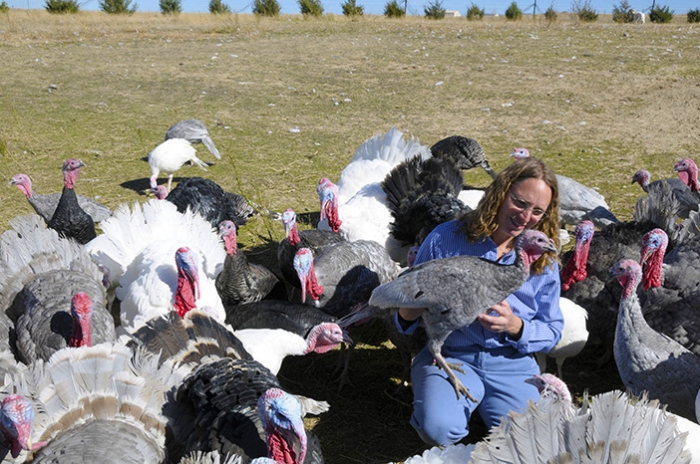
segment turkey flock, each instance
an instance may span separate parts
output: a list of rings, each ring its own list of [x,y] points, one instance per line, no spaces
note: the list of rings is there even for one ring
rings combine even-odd
[[[286,357],[337,353],[340,388],[351,386],[352,348],[377,324],[405,360],[401,386],[408,383],[411,356],[426,343],[459,394],[470,395],[439,353],[445,337],[518,288],[529,273],[529,264],[545,252],[559,253],[561,260],[561,306],[566,325],[560,343],[548,353],[537,353],[543,375],[531,379],[542,395],[522,413],[512,413],[484,437],[395,459],[409,464],[583,462],[700,463],[700,398],[700,318],[694,314],[700,303],[700,199],[695,161],[687,157],[668,167],[678,175],[650,182],[650,172],[640,169],[631,179],[641,187],[632,221],[619,221],[598,191],[560,175],[562,239],[574,238],[566,253],[541,232],[527,231],[518,239],[519,258],[514,266],[499,266],[468,256],[411,265],[417,248],[434,227],[476,207],[484,190],[465,185],[463,171],[480,167],[490,179],[497,177],[478,141],[457,134],[428,146],[394,128],[365,140],[336,180],[331,174],[318,180],[319,222],[310,228],[300,225],[293,205],[275,215],[283,239],[276,243],[275,265],[265,266],[238,245],[238,232],[263,209],[205,177],[186,177],[173,186],[173,174],[187,163],[214,172],[217,165],[199,159],[194,144],[202,143],[215,159],[225,162],[201,120],[191,119],[175,123],[148,156],[149,182],[154,198],[110,208],[81,195],[80,171],[88,168],[80,159],[66,159],[62,166],[63,192],[45,195],[35,192],[29,174],[18,173],[9,181],[23,193],[36,214],[18,214],[0,236],[1,420],[3,462],[102,463],[337,463],[336,457],[323,455],[324,441],[309,426],[310,416],[322,416],[334,405],[306,395],[299,383],[277,378]],[[563,362],[595,344],[599,366],[612,366],[627,391],[612,391],[574,401],[563,382]],[[427,308],[422,317],[423,332],[412,337],[398,334],[393,319],[396,308],[412,304]],[[547,357],[555,359],[558,378],[547,372]],[[515,148],[511,157],[530,156],[527,148]],[[451,308],[447,322],[439,308]]]

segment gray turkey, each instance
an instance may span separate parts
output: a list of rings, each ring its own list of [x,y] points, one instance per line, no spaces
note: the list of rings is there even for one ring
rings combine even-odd
[[[302,302],[316,307],[336,317],[341,317],[349,312],[351,307],[357,304],[366,303],[375,287],[391,280],[396,274],[397,268],[383,247],[376,242],[367,240],[360,240],[352,242],[340,242],[326,247],[314,257],[309,249],[303,248],[297,251],[294,262],[294,267],[301,283],[302,295]]]
[[[29,428],[33,452],[32,463],[69,462],[131,463],[163,462],[165,458],[165,441],[166,419],[160,412],[166,391],[182,380],[182,374],[169,365],[158,368],[154,357],[133,352],[121,344],[102,344],[96,346],[62,350],[55,353],[48,362],[38,361],[24,378],[15,378],[12,388],[16,389],[26,398],[35,399],[41,407],[33,406],[37,417],[30,426],[27,416],[16,419],[25,422],[13,426],[23,430]],[[3,416],[2,427],[8,427],[16,417]],[[11,449],[28,448],[27,444],[13,444]]]
[[[19,359],[28,364],[38,358],[47,359],[55,351],[66,346],[70,340],[74,330],[74,319],[71,315],[71,303],[76,293],[83,291],[93,307],[90,328],[91,340],[94,344],[115,339],[114,319],[104,306],[105,290],[102,282],[103,276],[86,251],[74,241],[60,238],[57,232],[48,228],[38,215],[14,217],[10,222],[11,229],[3,233],[0,239],[0,275],[4,276],[0,282],[0,308],[14,322]]]
[[[62,193],[53,215],[48,222],[48,227],[57,231],[61,236],[74,239],[81,244],[85,244],[96,237],[94,222],[91,216],[86,213],[80,206],[78,202],[74,187],[76,181],[81,167],[85,166],[80,160],[72,159],[68,159],[63,164],[63,169],[64,185]]]
[[[286,298],[286,289],[283,284],[271,270],[263,265],[249,262],[244,252],[238,249],[236,227],[232,221],[226,220],[219,225],[219,236],[223,241],[227,256],[225,258],[222,271],[217,275],[215,282],[218,293],[224,306],[229,306],[257,302],[267,297],[271,294],[279,298]]]
[[[616,277],[624,289],[619,305],[619,312],[615,334],[614,355],[620,376],[627,388],[637,396],[647,391],[650,398],[657,399],[668,406],[669,411],[689,419],[695,419],[695,399],[700,389],[700,358],[670,338],[652,329],[643,317],[636,290],[641,280],[642,273],[640,265],[635,260],[621,260],[611,267],[610,274]]]
[[[34,210],[38,214],[48,223],[52,218],[60,199],[61,195],[57,193],[43,195],[38,193],[32,189],[32,181],[28,175],[20,173],[12,177],[11,184],[16,185],[19,189],[23,193]],[[90,216],[96,224],[111,216],[112,212],[105,206],[93,199],[76,194],[79,206]]]
[[[700,324],[697,317],[697,306],[700,299],[700,281],[696,280],[698,276],[698,253],[700,249],[700,239],[696,238],[680,243],[665,259],[668,240],[666,233],[660,229],[654,229],[646,234],[643,239],[641,257],[643,262],[642,273],[642,283],[645,299],[641,305],[645,319],[651,328],[666,335],[700,357]]]
[[[297,401],[292,414],[286,414],[272,405],[258,409],[258,400],[271,389],[277,395],[282,395],[277,378],[257,361],[223,358],[197,367],[170,395],[163,410],[169,421],[169,426],[172,432],[167,443],[169,458],[176,461],[182,456],[195,451],[217,451],[223,455],[240,454],[250,459],[257,457],[271,456],[281,463],[323,463],[319,444],[316,438],[308,438],[309,434],[304,430],[300,405]],[[270,422],[269,415],[279,414],[287,425],[283,426]],[[294,404],[295,399],[285,395],[285,400]]]
[[[578,265],[585,266],[587,277],[580,281],[570,283],[568,290],[562,290],[562,296],[585,308],[588,312],[587,327],[590,334],[590,340],[602,347],[601,363],[607,362],[612,354],[612,349],[621,289],[617,283],[609,279],[608,270],[613,264],[621,259],[639,259],[643,235],[656,228],[661,228],[667,231],[675,231],[676,217],[674,212],[676,203],[667,185],[649,192],[648,196],[636,204],[634,220],[610,224],[595,232],[590,244],[587,261]]]
[[[297,251],[302,248],[306,248],[310,249],[313,255],[319,254],[320,250],[327,246],[338,242],[345,241],[342,235],[328,230],[313,229],[299,230],[297,224],[296,215],[293,209],[289,208],[283,212],[281,218],[284,228],[286,236],[278,245],[277,254],[278,261],[281,273],[285,280],[291,285],[298,288],[300,287],[300,282],[292,264]]]
[[[220,223],[226,220],[231,220],[239,227],[245,225],[250,217],[256,212],[243,196],[233,193],[224,191],[220,186],[211,180],[198,177],[190,177],[180,181],[176,187],[167,194],[166,200],[176,205],[179,212],[183,213],[188,208],[204,217],[216,229]]]
[[[452,368],[460,368],[447,362],[441,354],[442,343],[452,332],[475,321],[478,315],[503,300],[509,295],[520,288],[530,274],[530,265],[547,252],[556,252],[555,243],[543,233],[535,230],[526,230],[516,240],[516,257],[514,265],[503,265],[473,256],[457,256],[424,262],[405,271],[392,281],[378,287],[373,291],[367,308],[357,312],[341,321],[343,326],[365,317],[382,313],[391,308],[425,308],[420,317],[428,338],[428,348],[435,358],[436,362],[446,373],[455,390],[457,397],[462,394],[473,400],[468,390],[454,374]]]
[[[617,218],[612,213],[603,196],[595,190],[580,183],[568,177],[557,174],[557,180],[559,188],[560,200],[560,221],[564,224],[575,226],[585,219],[591,220],[599,227],[603,227],[609,224],[618,222]],[[511,154],[514,158],[518,159],[529,156],[529,151],[525,148],[515,148]]]
[[[206,127],[203,122],[197,119],[188,119],[186,120],[181,120],[169,128],[165,135],[165,140],[176,138],[185,139],[193,144],[201,143],[214,155],[216,159],[221,159],[220,154],[213,142]]]
[[[689,186],[679,178],[665,178],[650,182],[650,172],[644,169],[637,170],[632,178],[632,183],[638,183],[646,193],[661,188],[662,184],[666,184],[677,201],[679,205],[678,215],[682,218],[687,218],[691,211],[698,211],[700,208],[700,197],[692,192]]]

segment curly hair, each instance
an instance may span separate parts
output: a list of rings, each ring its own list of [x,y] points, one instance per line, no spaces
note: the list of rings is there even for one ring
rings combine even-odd
[[[468,241],[474,242],[492,235],[499,227],[496,219],[499,209],[513,185],[528,179],[541,179],[549,186],[552,192],[552,198],[546,211],[547,215],[533,227],[541,231],[554,240],[556,247],[559,248],[559,203],[558,184],[554,171],[542,161],[534,157],[526,157],[513,162],[501,171],[496,178],[486,189],[483,197],[475,210],[463,214],[459,219],[461,223],[460,230],[465,234]],[[558,261],[558,256],[554,253],[548,252],[532,265],[532,273],[541,274],[546,267]]]

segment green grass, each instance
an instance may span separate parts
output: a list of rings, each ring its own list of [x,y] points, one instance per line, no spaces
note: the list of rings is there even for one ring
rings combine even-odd
[[[649,168],[654,178],[673,176],[672,163],[683,157],[698,157],[700,116],[697,110],[700,69],[699,31],[680,20],[647,28],[613,24],[610,17],[601,16],[595,24],[581,24],[562,13],[551,26],[542,19],[513,22],[490,17],[476,23],[457,18],[435,21],[420,18],[390,19],[371,15],[352,19],[331,15],[305,20],[300,15],[258,19],[250,15],[182,14],[173,18],[150,12],[120,18],[94,12],[55,16],[39,11],[12,10],[0,18],[0,50],[4,74],[0,82],[0,176],[6,180],[20,171],[32,176],[37,192],[59,192],[62,184],[60,165],[66,157],[79,157],[87,164],[76,185],[78,193],[94,196],[112,208],[123,202],[143,201],[146,196],[122,185],[136,179],[143,185],[150,174],[143,157],[164,139],[165,130],[180,119],[197,118],[205,122],[223,158],[206,172],[184,167],[179,176],[203,175],[275,212],[291,207],[308,216],[319,211],[315,185],[322,175],[335,181],[361,142],[394,126],[427,145],[455,133],[478,139],[495,169],[504,167],[514,146],[525,146],[561,173],[600,189],[619,218],[629,219],[641,190],[629,183],[637,167]],[[328,464],[399,462],[424,447],[408,424],[410,404],[387,397],[401,371],[397,352],[384,344],[364,344],[351,365],[354,385],[339,392],[330,382],[337,354],[288,361],[280,375],[294,391],[330,401],[331,412],[307,423],[320,436]],[[594,393],[621,386],[613,368],[597,369],[590,354],[565,365],[565,378],[577,396],[588,388]],[[245,251],[261,262],[273,262],[276,243],[283,234],[281,224],[261,215],[241,230],[240,241]],[[10,218],[31,210],[15,186],[0,188],[0,222],[4,230]],[[466,182],[484,187],[490,179],[481,171],[465,172]],[[203,147],[197,148],[202,159],[214,161]]]

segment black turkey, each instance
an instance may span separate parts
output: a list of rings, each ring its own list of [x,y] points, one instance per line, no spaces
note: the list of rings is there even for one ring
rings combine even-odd
[[[61,195],[57,193],[42,195],[33,190],[32,186],[32,182],[28,175],[20,173],[12,177],[11,184],[15,185],[23,192],[32,208],[48,223],[52,218],[60,199]],[[85,212],[89,214],[95,223],[97,223],[111,216],[112,212],[105,206],[93,199],[76,194],[79,205]]]
[[[248,219],[254,215],[255,211],[243,196],[225,191],[217,184],[211,180],[198,177],[192,177],[181,180],[165,199],[176,205],[179,212],[183,213],[188,207],[193,211],[198,213],[203,217],[216,229],[222,221],[231,220],[239,227],[245,225]]]
[[[72,159],[68,159],[63,164],[64,187],[59,202],[53,215],[48,223],[48,227],[57,231],[63,237],[75,239],[79,244],[85,244],[96,237],[96,233],[93,218],[81,208],[78,202],[74,187],[76,181],[81,167],[85,166],[80,160]]]
[[[244,252],[238,249],[236,227],[232,221],[226,220],[219,225],[219,236],[223,240],[227,255],[224,261],[223,269],[218,275],[215,282],[217,291],[224,306],[229,306],[257,302],[267,297],[272,293],[278,298],[286,298],[286,290],[284,285],[271,270],[263,265],[249,262]]]

